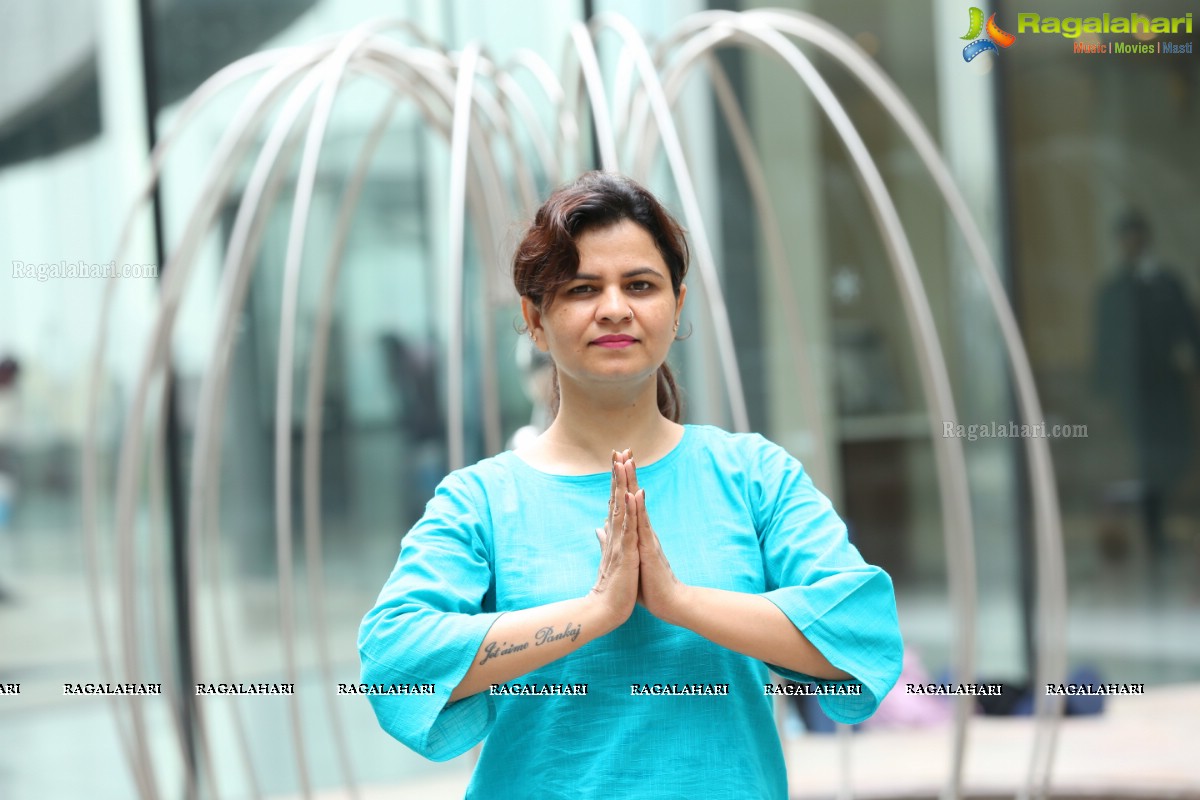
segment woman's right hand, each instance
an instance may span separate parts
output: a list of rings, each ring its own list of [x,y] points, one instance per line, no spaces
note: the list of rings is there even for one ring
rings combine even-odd
[[[614,452],[608,518],[603,528],[597,528],[596,534],[601,546],[601,559],[597,580],[589,595],[604,609],[614,628],[624,623],[631,614],[637,601],[639,582],[639,553],[637,533],[637,519],[633,495],[637,490],[635,466],[630,451],[626,450],[620,453]]]

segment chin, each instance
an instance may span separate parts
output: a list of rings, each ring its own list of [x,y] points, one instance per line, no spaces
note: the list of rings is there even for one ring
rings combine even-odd
[[[606,370],[585,371],[575,372],[569,376],[570,380],[579,385],[598,384],[606,386],[614,386],[622,384],[634,384],[654,379],[658,367],[648,368],[644,366],[637,368],[623,367],[619,365],[613,365],[614,368]],[[560,379],[562,374],[560,369]]]
[[[593,373],[591,377],[592,381],[611,385],[616,384],[640,383],[654,379],[657,371],[657,366],[649,371],[645,369],[633,370],[624,370],[608,372]]]

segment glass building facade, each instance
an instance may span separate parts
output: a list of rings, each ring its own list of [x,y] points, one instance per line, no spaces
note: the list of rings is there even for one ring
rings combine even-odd
[[[492,454],[532,417],[515,326],[521,317],[503,263],[525,213],[507,194],[486,212],[510,220],[490,238],[466,235],[461,313],[452,311],[450,138],[412,103],[401,103],[384,129],[371,129],[389,96],[379,82],[355,81],[339,92],[318,162],[295,305],[292,408],[276,403],[292,208],[301,173],[298,138],[269,213],[228,354],[214,359],[224,288],[222,262],[265,132],[237,160],[178,306],[167,374],[141,416],[130,414],[175,250],[185,238],[218,148],[254,82],[239,80],[179,129],[147,213],[134,218],[126,250],[114,257],[125,216],[142,185],[149,148],[180,120],[186,98],[217,70],[241,57],[316,41],[371,19],[393,19],[401,46],[458,51],[477,40],[497,65],[531,52],[551,66],[568,62],[571,26],[599,14],[622,14],[654,45],[692,13],[767,7],[753,2],[262,0],[252,2],[59,0],[10,5],[0,39],[0,617],[0,685],[21,687],[0,697],[0,798],[341,796],[461,797],[471,757],[431,764],[386,737],[364,700],[333,695],[334,684],[357,682],[356,627],[390,571],[402,538],[447,470]],[[1025,438],[1045,435],[1053,460],[1065,555],[1068,677],[1146,686],[1143,697],[1112,698],[1090,740],[1064,724],[1055,787],[1113,797],[1134,789],[1200,792],[1200,776],[1173,739],[1200,708],[1200,192],[1200,66],[1191,32],[1049,33],[1017,28],[1024,11],[1067,19],[1131,14],[1125,3],[1058,0],[1035,9],[1000,1],[984,11],[1017,37],[1013,46],[965,62],[968,2],[777,2],[845,33],[881,67],[933,135],[997,263],[1031,363],[1045,418],[1023,434],[999,327],[945,203],[904,133],[853,76],[813,47],[808,52],[875,160],[912,246],[956,402],[956,419],[933,419],[900,290],[847,149],[802,82],[769,54],[727,48],[718,59],[763,164],[762,185],[780,222],[786,274],[777,273],[738,144],[710,82],[692,78],[674,109],[728,314],[747,424],[801,457],[838,508],[862,554],[892,574],[914,673],[946,681],[958,639],[933,431],[962,439],[973,518],[978,596],[974,678],[1020,687],[1033,683],[1037,647],[1034,524]],[[690,421],[737,427],[739,414],[707,311],[716,301],[693,266],[685,323],[693,334],[673,350]],[[907,737],[877,726],[855,737],[854,783],[878,796],[937,791],[950,767],[929,750],[948,746],[945,726]],[[143,682],[296,682],[295,698],[146,697],[136,720],[104,697],[69,695],[66,686],[103,680],[103,663],[134,665]],[[1033,741],[980,727],[964,771],[967,786],[1012,791]],[[784,714],[794,795],[813,796],[840,781],[834,741]],[[188,536],[194,459],[200,447],[219,447],[219,514]],[[337,219],[361,152],[380,135],[332,288],[321,282],[324,255],[339,246]],[[136,503],[123,518],[116,504],[120,445],[134,427],[145,433]],[[320,446],[319,547],[308,536],[302,481],[306,446]],[[311,402],[305,394],[321,309],[332,293],[324,379]],[[278,533],[278,431],[290,432],[291,524]],[[225,369],[224,413],[202,443],[205,375]],[[1141,741],[1158,753],[1150,769],[1087,756]],[[681,199],[660,152],[649,183],[682,215]],[[611,31],[597,38],[600,68],[612,77],[622,44]],[[566,177],[598,163],[584,114],[581,148]],[[96,447],[98,506],[85,503],[87,441]],[[1193,3],[1161,0],[1147,14],[1190,19]],[[122,279],[53,277],[53,269],[94,272],[112,262]],[[151,776],[129,767],[140,730]],[[318,437],[304,438],[314,402],[322,414]],[[554,180],[534,169],[534,193],[544,197]],[[459,419],[448,401],[455,385],[465,399]],[[519,169],[498,158],[506,181]]]

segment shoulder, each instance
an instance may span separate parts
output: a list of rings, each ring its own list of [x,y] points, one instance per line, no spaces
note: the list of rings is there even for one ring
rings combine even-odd
[[[509,459],[514,458],[510,451],[486,458],[474,464],[454,470],[443,477],[437,486],[427,512],[436,511],[453,514],[468,513],[487,517],[487,510],[492,504],[492,498],[502,497],[511,492],[513,487],[512,465]]]
[[[741,433],[728,431],[718,426],[690,424],[685,427],[696,441],[711,449],[733,453],[741,453],[753,455],[764,452],[775,451],[783,452],[783,448],[758,432]]]
[[[800,462],[782,447],[759,433],[734,433],[712,425],[688,425],[688,431],[694,438],[695,449],[708,454],[715,464],[723,469],[740,468],[759,475],[765,468],[781,468],[787,465],[801,470]]]
[[[776,520],[800,507],[806,509],[803,514],[812,515],[811,509],[820,506],[828,507],[828,500],[816,489],[801,462],[783,447],[759,433],[734,433],[710,426],[696,426],[696,457],[703,469],[710,470],[720,484],[735,496],[740,496],[753,518],[756,530],[765,531]]]
[[[439,487],[453,490],[487,494],[497,488],[503,488],[511,481],[513,468],[511,459],[516,458],[510,450],[485,458],[476,463],[452,471],[444,477]]]

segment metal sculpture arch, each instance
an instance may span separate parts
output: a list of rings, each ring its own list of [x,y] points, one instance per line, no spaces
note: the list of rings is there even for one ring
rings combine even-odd
[[[973,678],[976,604],[974,538],[961,441],[940,436],[936,420],[957,418],[946,366],[921,278],[896,207],[865,144],[827,83],[796,42],[816,47],[860,82],[906,135],[938,189],[983,281],[1006,348],[1023,422],[1042,419],[1032,372],[993,260],[930,134],[896,86],[848,37],[815,17],[788,10],[705,12],[686,17],[653,51],[628,20],[608,14],[571,27],[569,58],[560,76],[536,54],[522,50],[506,66],[495,63],[477,42],[451,54],[404,20],[381,20],[303,46],[258,53],[221,70],[192,94],[153,153],[137,206],[146,203],[180,134],[204,107],[242,81],[254,80],[214,151],[185,227],[166,262],[150,348],[142,360],[121,442],[113,528],[118,595],[115,631],[108,623],[101,590],[99,470],[96,448],[99,396],[115,282],[108,283],[94,360],[84,463],[84,549],[102,670],[136,682],[139,672],[138,597],[151,597],[156,652],[164,674],[171,674],[160,612],[164,590],[159,579],[139,584],[135,515],[147,449],[154,465],[148,486],[153,520],[161,517],[165,374],[176,317],[204,241],[254,140],[261,140],[225,246],[218,294],[217,331],[200,389],[187,509],[188,591],[196,617],[202,581],[220,598],[217,522],[221,431],[236,319],[243,306],[267,219],[297,147],[302,149],[288,228],[276,381],[274,490],[281,635],[288,681],[296,682],[295,578],[292,547],[291,415],[298,295],[307,228],[322,145],[339,91],[352,79],[374,81],[390,89],[344,188],[331,248],[321,264],[321,291],[306,385],[302,469],[305,576],[322,674],[332,684],[330,643],[324,611],[320,482],[322,403],[335,288],[359,197],[381,139],[400,102],[411,101],[428,127],[448,141],[450,155],[446,311],[450,332],[447,388],[450,467],[464,461],[464,393],[463,274],[468,208],[481,252],[498,253],[514,207],[531,214],[537,202],[537,175],[557,184],[586,162],[579,119],[589,112],[602,166],[644,179],[656,154],[664,155],[692,240],[734,428],[749,427],[734,343],[707,229],[672,113],[685,83],[698,70],[705,71],[752,193],[772,277],[783,291],[797,375],[812,380],[780,226],[768,196],[765,173],[737,97],[713,55],[719,48],[740,47],[772,55],[809,90],[848,153],[885,247],[910,332],[931,422],[955,625],[954,674],[962,682]],[[1037,683],[1059,682],[1064,672],[1065,583],[1060,524],[1049,450],[1045,439],[1027,438],[1037,560]],[[110,698],[122,747],[143,800],[162,796],[141,706]],[[1033,753],[1020,797],[1041,797],[1047,793],[1059,712],[1053,698],[1038,698]],[[196,710],[197,771],[188,767],[187,784],[220,796],[208,721],[200,703]],[[971,705],[964,696],[955,707],[952,765],[944,796],[960,797]],[[502,448],[494,368],[487,359],[483,368],[485,440],[492,453]],[[359,796],[339,710],[329,701],[329,734],[348,796]],[[237,699],[229,698],[235,740],[251,795],[263,796]],[[311,797],[303,714],[293,695],[290,725],[300,793]],[[606,84],[594,42],[607,29],[621,39],[614,79]],[[221,673],[233,674],[221,603],[216,599],[208,610],[217,627],[215,655]],[[181,685],[165,683],[180,751],[190,738],[179,712]],[[806,392],[802,412],[817,442],[826,436],[812,392]],[[128,244],[138,208],[133,208],[121,234],[118,257]],[[543,95],[529,96],[514,76],[530,74]],[[496,296],[497,270],[485,270],[488,297]],[[147,534],[150,558],[157,559],[159,535]],[[511,159],[507,180],[496,153]],[[539,108],[549,108],[550,127],[539,121]],[[198,659],[192,667],[199,680],[207,668]]]

